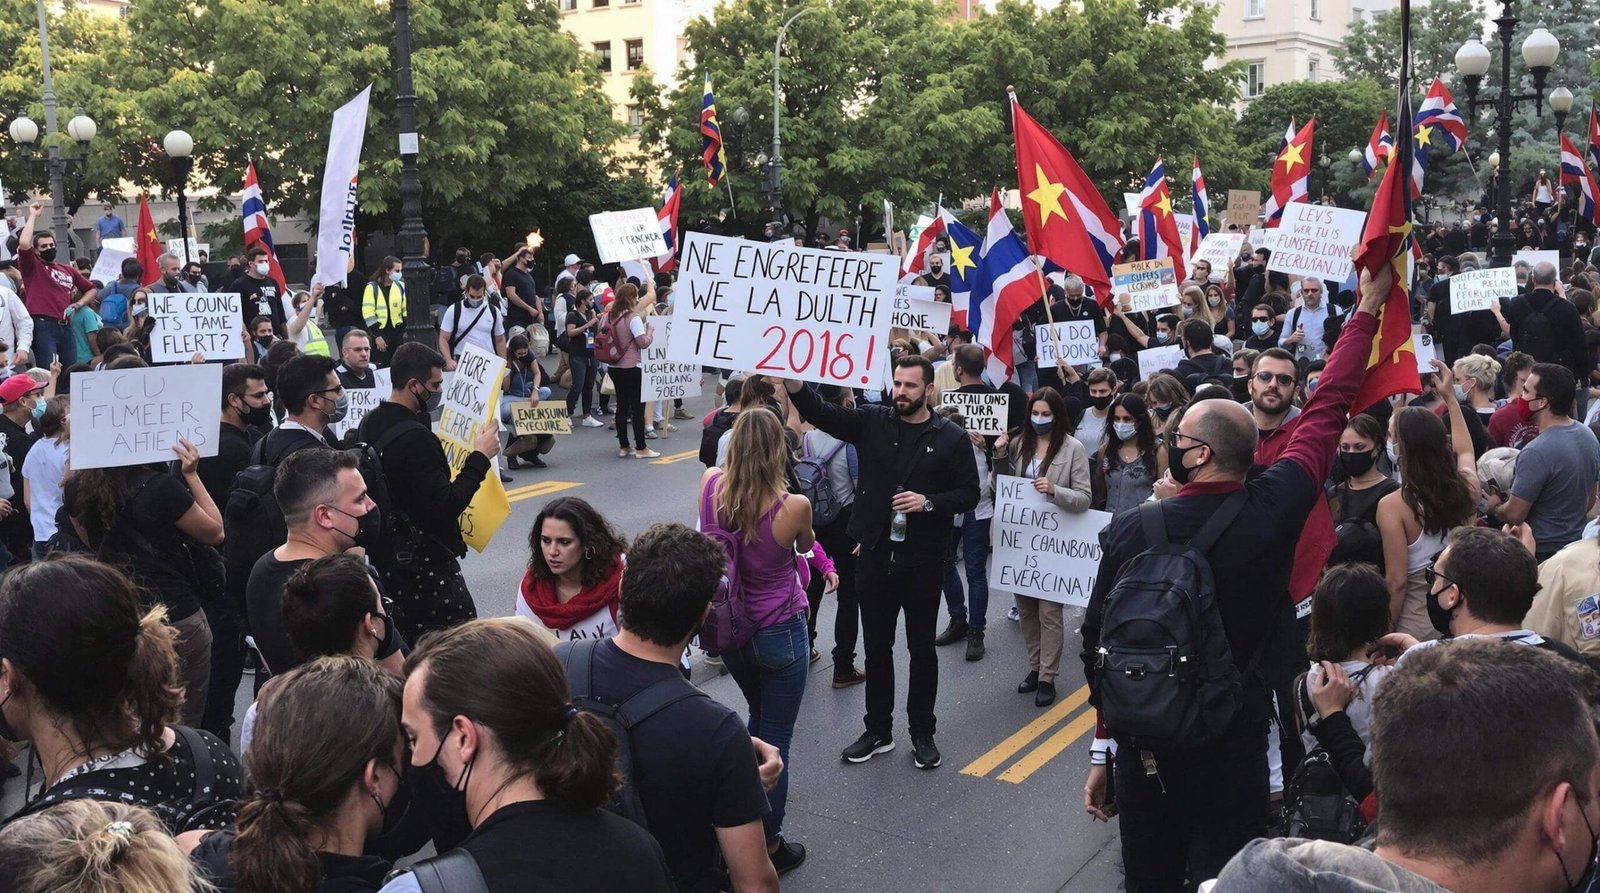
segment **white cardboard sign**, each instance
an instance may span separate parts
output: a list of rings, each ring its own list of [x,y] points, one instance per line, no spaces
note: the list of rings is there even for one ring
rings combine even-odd
[[[699,366],[672,362],[666,359],[673,321],[670,317],[653,317],[648,321],[655,329],[652,345],[641,352],[642,387],[641,398],[644,402],[698,396],[701,392],[701,375]]]
[[[126,260],[134,257],[134,253],[109,247],[102,247],[88,278],[108,286],[112,284],[120,275],[122,263]]]
[[[1009,411],[1009,395],[1004,393],[987,393],[965,392],[952,390],[943,392],[940,396],[942,405],[956,407],[962,412],[965,430],[988,436],[997,436],[1005,432]]]
[[[77,373],[71,377],[72,435],[70,442],[70,462],[73,469],[116,467],[167,461],[177,458],[171,447],[186,438],[203,458],[217,455],[221,416],[222,364],[190,364]]]
[[[1181,345],[1173,345],[1150,347],[1140,350],[1137,355],[1140,376],[1141,380],[1148,380],[1164,369],[1175,369],[1184,357]]]
[[[1177,305],[1181,301],[1173,260],[1169,257],[1114,265],[1112,269],[1113,279],[1112,286],[1115,299],[1119,301],[1124,294],[1130,298],[1131,305],[1130,312],[1137,312],[1163,309]]]
[[[881,388],[897,277],[897,261],[890,255],[830,251],[687,232],[680,255],[680,276],[674,313],[675,335],[669,342],[667,356],[674,362],[718,367],[870,390]]]
[[[1292,276],[1309,276],[1341,283],[1349,277],[1353,268],[1352,250],[1360,241],[1366,216],[1365,212],[1303,202],[1292,202],[1285,207],[1276,233],[1268,266],[1269,270],[1282,272]]]
[[[1054,336],[1049,324],[1038,326],[1036,330],[1037,364],[1042,368],[1055,366],[1058,359],[1058,341],[1059,345],[1059,359],[1069,365],[1099,364],[1098,341],[1093,320],[1073,320],[1054,323]]]
[[[592,214],[589,218],[601,263],[615,263],[666,254],[667,250],[656,211],[650,207]]]
[[[373,379],[373,386],[369,388],[345,388],[345,394],[348,399],[348,407],[346,415],[341,421],[332,426],[335,436],[341,439],[345,439],[358,429],[365,416],[378,406],[392,391],[390,370],[373,368],[371,372]]]
[[[1450,310],[1452,314],[1488,310],[1500,298],[1514,297],[1518,291],[1515,270],[1511,268],[1491,268],[1458,273],[1450,277]]]
[[[995,482],[994,541],[989,570],[990,585],[996,589],[1069,605],[1086,606],[1094,587],[1101,556],[1099,534],[1111,520],[1112,513],[1092,510],[1076,513],[1066,511],[1035,489],[1031,479],[1001,474]]]
[[[1214,278],[1221,278],[1232,268],[1238,256],[1246,237],[1244,233],[1213,233],[1202,239],[1190,262],[1191,266],[1196,261],[1204,260],[1210,263]]]
[[[953,305],[935,300],[933,287],[905,285],[897,285],[893,305],[893,327],[916,331],[925,331],[940,335],[948,333]]]
[[[243,312],[240,293],[185,293],[149,294],[149,312],[155,323],[150,340],[151,358],[154,363],[188,363],[197,352],[207,360],[243,359],[244,349],[238,326]]]

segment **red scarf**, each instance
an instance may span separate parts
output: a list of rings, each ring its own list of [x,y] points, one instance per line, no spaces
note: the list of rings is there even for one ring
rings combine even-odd
[[[566,630],[604,608],[608,608],[614,623],[617,619],[620,600],[621,561],[614,559],[605,576],[592,586],[584,586],[571,600],[564,603],[559,600],[555,581],[534,579],[530,571],[525,573],[520,586],[520,595],[523,601],[545,626],[553,630]]]

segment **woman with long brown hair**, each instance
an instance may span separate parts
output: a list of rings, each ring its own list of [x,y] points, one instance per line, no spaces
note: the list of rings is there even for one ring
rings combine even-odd
[[[639,367],[643,350],[653,343],[654,331],[643,318],[635,314],[634,307],[640,297],[638,287],[630,283],[624,283],[615,289],[615,296],[607,311],[604,325],[621,349],[621,358],[610,363],[608,371],[616,391],[617,411],[615,422],[619,445],[619,457],[658,458],[660,453],[647,447],[645,434],[646,408],[642,401],[642,371]],[[630,449],[627,435],[631,425],[634,437],[634,447]],[[645,299],[653,301],[653,286]]]
[[[1091,507],[1092,489],[1089,464],[1084,446],[1067,432],[1069,421],[1063,399],[1053,388],[1043,388],[1034,393],[1030,406],[1030,424],[996,461],[996,474],[1027,477],[1040,497],[1067,511],[1082,512]],[[1019,693],[1034,693],[1036,706],[1043,707],[1053,703],[1065,636],[1063,604],[1015,593],[1031,670],[1017,688]]]
[[[367,842],[379,834],[399,790],[404,770],[404,749],[400,726],[402,681],[370,660],[352,656],[321,657],[274,678],[261,696],[253,739],[244,759],[252,787],[240,801],[235,829],[205,835],[192,854],[214,879],[236,893],[319,893],[323,891],[378,891],[391,865],[381,857],[364,855]]]
[[[551,631],[558,639],[610,638],[616,634],[625,541],[591,504],[576,497],[558,497],[543,506],[528,534],[530,556],[515,604],[516,613]]]
[[[786,765],[769,798],[773,810],[764,819],[769,852],[780,872],[799,864],[805,850],[781,837],[790,776],[789,749],[805,687],[809,657],[808,602],[797,573],[797,553],[811,552],[815,541],[810,502],[803,496],[787,493],[790,449],[778,413],[763,406],[739,413],[732,428],[724,468],[709,468],[702,477],[700,510],[701,530],[724,529],[741,542],[738,560],[740,596],[757,633],[741,647],[720,655],[749,703],[749,732],[778,748]]]
[[[602,719],[573,706],[564,669],[544,633],[522,618],[477,619],[424,637],[407,661],[401,724],[411,747],[411,775],[416,803],[437,820],[464,820],[474,829],[456,851],[479,867],[489,893],[520,893],[529,889],[629,891],[633,893],[666,893],[673,885],[660,847],[645,829],[604,808],[617,789],[617,741]],[[416,893],[421,889],[414,875],[403,875],[384,887],[384,893]]]

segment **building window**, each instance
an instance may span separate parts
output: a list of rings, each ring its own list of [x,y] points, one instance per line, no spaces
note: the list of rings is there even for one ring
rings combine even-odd
[[[1244,97],[1253,98],[1261,95],[1265,87],[1265,60],[1259,60],[1247,62]]]
[[[1364,20],[1364,9],[1357,7],[1352,7],[1350,21],[1353,22],[1359,22]]]
[[[627,105],[627,123],[631,133],[634,136],[638,136],[641,130],[643,122],[643,117],[641,108],[638,104]]]
[[[1317,57],[1313,56],[1308,59],[1307,75],[1307,79],[1312,82],[1319,82],[1320,68],[1320,61]]]
[[[593,44],[594,51],[599,57],[599,70],[603,73],[609,73],[613,70],[612,65],[611,43],[607,41],[605,42],[598,42]]]
[[[575,11],[577,8],[577,0],[560,0],[560,10],[566,12]]]
[[[1320,4],[1319,0],[1310,0],[1310,19],[1320,21]]]
[[[1265,13],[1265,0],[1245,0],[1245,19],[1252,19],[1263,18]]]
[[[609,6],[609,0],[593,0],[592,4],[593,8],[604,8]]]
[[[625,41],[625,53],[626,71],[638,71],[644,64],[643,39],[631,39]]]

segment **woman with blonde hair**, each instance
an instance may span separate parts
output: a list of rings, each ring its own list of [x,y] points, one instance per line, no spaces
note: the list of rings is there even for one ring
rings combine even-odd
[[[1459,357],[1451,369],[1456,379],[1455,393],[1463,408],[1475,412],[1486,428],[1497,407],[1494,396],[1502,365],[1496,359],[1474,353]]]
[[[808,600],[797,573],[797,554],[813,551],[812,507],[805,497],[786,492],[790,452],[778,413],[760,407],[739,413],[732,429],[724,468],[709,468],[702,477],[700,515],[702,531],[725,531],[738,541],[739,596],[756,631],[748,643],[720,655],[749,704],[749,733],[779,748],[785,770],[769,795],[772,810],[764,820],[769,853],[781,872],[804,858],[804,848],[786,841],[781,835],[790,776],[789,750],[806,682],[809,659]]]
[[[0,889],[15,893],[194,893],[212,890],[151,810],[128,804],[81,799],[62,802],[38,814],[13,822],[0,831]]]

